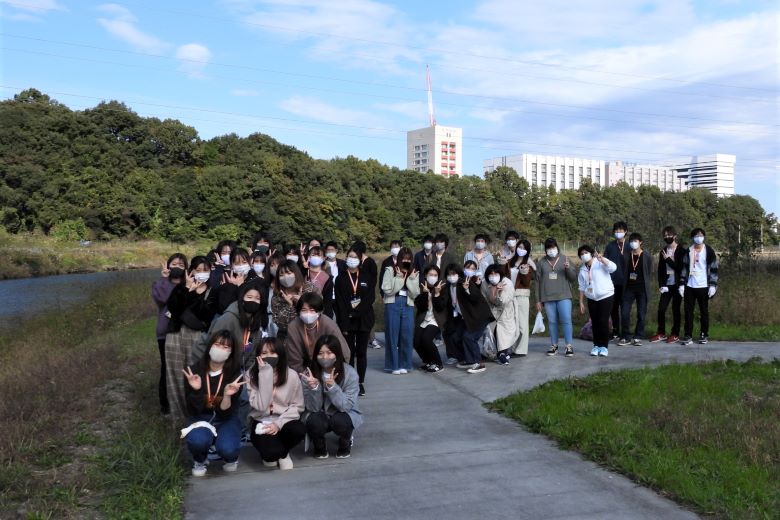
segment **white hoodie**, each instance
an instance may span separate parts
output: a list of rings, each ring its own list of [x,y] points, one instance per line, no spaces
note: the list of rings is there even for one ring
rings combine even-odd
[[[615,263],[605,258],[607,266],[597,259],[594,259],[589,270],[586,264],[582,264],[578,277],[579,291],[585,294],[588,299],[599,301],[614,295],[614,286],[610,274],[618,268]]]

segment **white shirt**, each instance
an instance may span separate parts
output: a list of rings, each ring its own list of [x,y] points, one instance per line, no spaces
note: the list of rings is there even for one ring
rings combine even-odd
[[[578,277],[579,291],[583,293],[589,300],[599,301],[614,295],[614,286],[610,274],[618,268],[615,263],[605,258],[607,265],[602,264],[598,259],[593,259],[590,269],[584,263],[581,267]]]
[[[706,250],[706,246],[702,246],[701,251],[696,251],[694,247],[691,247],[689,251],[689,265],[690,267],[687,285],[692,288],[705,288],[708,286],[707,277]]]

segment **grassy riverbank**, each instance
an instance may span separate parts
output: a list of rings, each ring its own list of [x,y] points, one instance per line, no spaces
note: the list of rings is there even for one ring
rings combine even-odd
[[[83,246],[77,241],[66,241],[39,234],[28,234],[12,235],[0,229],[0,257],[4,259],[0,264],[0,280],[62,274],[136,269],[143,268],[156,268],[174,252],[181,251],[189,257],[196,253],[204,252],[213,245],[205,244],[177,244],[161,241],[120,239],[104,242],[93,242],[87,246]]]
[[[0,331],[0,420],[3,425],[0,441],[0,517],[33,519],[102,517],[119,518],[177,518],[181,513],[185,472],[178,460],[179,444],[174,433],[159,414],[156,399],[156,376],[159,366],[148,284],[135,282],[113,286],[110,293],[96,293],[89,303],[63,312],[47,314],[19,324],[17,329]]]
[[[578,451],[586,458],[627,475],[639,483],[692,507],[700,513],[718,518],[749,519],[773,519],[780,508],[780,386],[780,359],[768,364],[721,362],[699,365],[676,365],[650,369],[598,373],[588,377],[554,381],[530,391],[510,396],[493,403],[492,407],[536,432],[550,436],[564,448]]]

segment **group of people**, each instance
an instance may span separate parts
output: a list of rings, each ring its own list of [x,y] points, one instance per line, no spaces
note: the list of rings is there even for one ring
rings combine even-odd
[[[545,256],[531,260],[531,243],[512,230],[506,233],[500,250],[489,251],[490,236],[479,233],[460,263],[449,249],[449,238],[443,234],[425,236],[417,253],[396,239],[378,269],[362,241],[356,241],[341,258],[338,244],[312,239],[299,245],[275,247],[268,233],[258,233],[246,249],[227,239],[207,254],[189,259],[177,252],[168,259],[151,291],[158,308],[157,338],[161,362],[159,397],[162,411],[186,427],[181,431],[193,458],[193,476],[205,475],[211,450],[224,460],[223,471],[235,471],[242,440],[254,445],[266,466],[292,469],[290,450],[308,436],[315,458],[328,458],[326,434],[333,431],[337,440],[336,457],[350,457],[354,430],[364,421],[357,402],[366,391],[367,351],[375,323],[374,305],[378,291],[384,305],[385,354],[383,371],[397,376],[411,372],[414,351],[420,357],[422,371],[436,374],[447,364],[474,374],[486,371],[483,350],[486,341],[494,345],[499,366],[528,353],[531,286],[535,284],[536,308],[547,315],[551,344],[548,355],[558,354],[560,331],[565,341],[565,356],[573,356],[571,283],[578,280],[581,312],[587,307],[593,324],[593,356],[607,356],[610,336],[621,345],[641,345],[647,303],[652,293],[652,258],[642,250],[642,236],[632,232],[625,248],[627,225],[621,221],[614,225],[615,238],[600,256],[590,245],[579,247],[580,274],[552,237],[545,241]],[[685,344],[691,343],[694,305],[699,303],[701,318],[700,343],[706,343],[708,330],[707,302],[716,292],[718,265],[713,249],[703,244],[704,230],[694,229],[690,249],[678,244],[673,228],[663,229],[667,245],[659,254],[659,330],[650,341],[679,341],[680,303],[685,300]],[[666,337],[664,315],[671,302],[673,311],[672,333]],[[628,318],[634,301],[638,309],[636,327],[631,334]],[[443,341],[445,356],[438,349]]]

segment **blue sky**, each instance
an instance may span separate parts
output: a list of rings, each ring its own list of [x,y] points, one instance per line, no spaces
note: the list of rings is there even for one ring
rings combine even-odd
[[[375,0],[223,0],[194,2],[135,0],[113,3],[67,0],[0,0],[1,77],[0,97],[10,98],[22,88],[35,87],[77,110],[108,99],[122,100],[141,115],[175,118],[195,127],[204,138],[226,133],[263,132],[320,158],[353,155],[404,168],[406,130],[427,126],[425,65],[430,63],[437,122],[464,128],[464,173],[481,175],[483,158],[526,152],[656,163],[679,156],[724,153],[737,155],[736,191],[756,197],[767,211],[780,213],[780,72],[778,38],[780,11],[775,2],[657,0],[515,1],[384,2]]]

